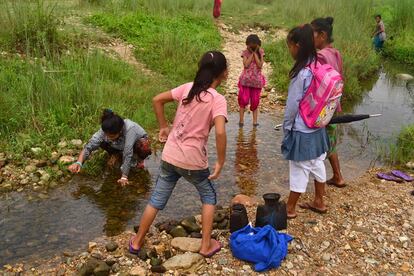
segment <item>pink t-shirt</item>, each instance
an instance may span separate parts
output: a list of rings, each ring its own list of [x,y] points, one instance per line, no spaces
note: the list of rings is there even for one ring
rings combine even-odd
[[[342,58],[338,50],[329,45],[329,46],[322,49],[318,51],[318,61],[322,64],[328,64],[330,65],[343,76],[343,63]]]
[[[182,100],[186,98],[193,84],[192,82],[181,85],[171,91],[172,97],[178,102],[178,106],[173,125],[164,148],[162,155],[162,160],[178,167],[190,170],[200,170],[208,168],[208,164],[207,143],[210,130],[214,124],[214,119],[218,116],[224,116],[227,120],[227,103],[224,96],[218,93],[215,89],[209,88],[208,92],[200,94],[202,102],[198,102],[195,97],[190,104],[183,105]]]

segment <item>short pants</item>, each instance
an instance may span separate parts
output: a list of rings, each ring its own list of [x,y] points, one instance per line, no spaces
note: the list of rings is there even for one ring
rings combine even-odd
[[[258,88],[243,86],[239,83],[239,87],[238,102],[240,107],[243,108],[250,104],[250,109],[251,111],[255,111],[258,107],[260,100],[261,88]]]
[[[326,153],[325,153],[315,159],[306,161],[289,161],[289,168],[290,174],[289,178],[290,186],[290,191],[301,193],[305,193],[308,184],[310,174],[317,181],[321,183],[326,182],[326,171],[324,161],[326,157]]]
[[[164,209],[173,191],[178,180],[182,177],[195,186],[199,193],[202,204],[216,205],[216,193],[215,184],[208,179],[210,172],[208,168],[203,170],[188,170],[177,167],[164,161],[161,161],[160,173],[158,177],[152,194],[149,203],[153,207],[159,210]]]

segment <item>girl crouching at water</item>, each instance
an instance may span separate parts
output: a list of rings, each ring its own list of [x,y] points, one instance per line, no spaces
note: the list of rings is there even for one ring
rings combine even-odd
[[[317,60],[316,51],[314,46],[313,31],[311,25],[307,24],[291,30],[288,35],[287,40],[289,51],[295,62],[295,63],[289,74],[291,81],[289,86],[288,95],[283,124],[284,138],[282,145],[282,152],[284,156],[289,162],[289,171],[290,193],[287,204],[287,212],[288,218],[294,218],[297,216],[295,210],[297,201],[302,193],[306,192],[307,185],[309,180],[309,175],[313,175],[315,187],[315,197],[313,202],[300,205],[301,208],[309,209],[319,213],[325,213],[327,209],[323,201],[323,197],[325,188],[326,174],[324,163],[326,153],[329,149],[329,141],[325,128],[313,129],[307,127],[299,112],[299,104],[311,83],[313,77],[309,65]]]
[[[110,156],[108,163],[108,165],[113,166],[118,159],[122,159],[121,172],[122,170],[122,176],[118,181],[122,186],[128,184],[128,175],[131,167],[144,168],[144,159],[151,155],[151,149],[147,134],[143,128],[136,123],[128,119],[123,119],[109,109],[105,109],[101,118],[101,129],[93,135],[89,142],[85,146],[81,152],[76,162],[67,168],[73,173],[77,173],[80,172],[84,162],[89,158],[92,152],[100,148],[101,148],[108,152]]]
[[[221,243],[211,238],[214,212],[217,199],[215,185],[212,181],[218,177],[225,162],[226,144],[226,137],[225,124],[227,120],[227,104],[224,97],[215,90],[228,75],[226,58],[222,53],[215,51],[209,51],[202,56],[194,82],[187,83],[169,91],[160,94],[153,99],[154,108],[160,127],[159,140],[166,143],[163,151],[160,172],[150,199],[140,221],[138,234],[130,240],[129,251],[133,254],[138,254],[144,242],[145,236],[159,210],[163,210],[178,180],[182,177],[195,186],[199,193],[202,204],[202,241],[201,248],[199,253],[205,257],[211,257],[221,249]],[[217,157],[214,171],[211,175],[208,167],[207,144],[210,129],[215,126]],[[164,104],[177,100],[178,105],[172,129],[169,128],[164,114]]]

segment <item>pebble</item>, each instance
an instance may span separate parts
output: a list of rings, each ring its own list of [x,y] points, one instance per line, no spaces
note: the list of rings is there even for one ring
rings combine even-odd
[[[400,236],[402,237],[399,237],[400,242],[403,243],[409,241],[409,238],[405,236]]]
[[[345,250],[351,250],[351,246],[348,244],[347,243],[344,247]]]
[[[411,225],[409,223],[405,222],[403,225],[404,230],[405,229],[407,229],[411,228]]]
[[[60,148],[64,148],[67,147],[67,142],[63,141],[59,142],[57,146]]]
[[[111,241],[107,243],[106,243],[105,247],[108,252],[112,252],[116,250],[118,248],[118,244],[116,242],[112,241]]]
[[[83,144],[82,140],[78,139],[73,139],[72,141],[71,139],[71,144],[78,147],[82,146],[82,142]]]
[[[97,243],[95,242],[89,242],[88,245],[88,251],[90,254],[95,247],[96,249]]]
[[[322,255],[322,259],[325,261],[330,261],[331,259],[331,255],[328,253],[326,253]]]
[[[286,263],[286,268],[289,270],[293,269],[294,266],[292,262],[291,263],[290,261]]]
[[[410,269],[410,264],[408,262],[404,262],[401,267],[400,269],[404,272],[408,272]]]
[[[223,258],[220,258],[218,262],[220,265],[224,266],[228,264],[228,260]]]
[[[25,171],[29,173],[34,172],[36,171],[36,167],[32,165],[28,165],[25,167]]]
[[[190,268],[190,267],[204,259],[200,254],[192,253],[187,252],[187,253],[181,255],[177,255],[169,259],[163,264],[164,266],[167,270],[186,269]]]
[[[147,274],[146,269],[140,266],[135,266],[129,271],[129,275],[132,276],[146,276]]]
[[[72,163],[75,161],[75,158],[72,156],[65,155],[67,156],[63,156],[59,158],[59,162],[63,164],[67,164]]]
[[[33,147],[35,148],[31,148],[31,152],[36,155],[40,154],[42,151],[43,150],[39,147]]]

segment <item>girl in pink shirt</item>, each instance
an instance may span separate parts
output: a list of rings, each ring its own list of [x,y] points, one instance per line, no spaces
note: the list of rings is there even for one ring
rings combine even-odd
[[[332,36],[333,28],[333,17],[328,17],[326,18],[318,18],[312,21],[311,24],[314,31],[314,39],[315,47],[319,49],[317,57],[319,62],[322,64],[329,64],[343,76],[343,62],[339,51],[332,46],[333,40]],[[333,171],[333,177],[327,181],[327,185],[332,185],[341,188],[346,186],[344,178],[341,172],[338,154],[336,150],[337,140],[336,125],[328,125],[327,130],[330,142],[330,149],[328,157]]]
[[[239,87],[238,101],[240,109],[240,115],[239,126],[244,127],[244,115],[246,106],[250,104],[250,109],[253,113],[253,126],[256,127],[259,125],[257,121],[258,119],[258,108],[260,100],[260,93],[265,84],[265,79],[261,71],[264,61],[264,51],[261,47],[261,41],[257,35],[253,34],[247,37],[246,42],[247,49],[243,51],[241,55],[243,60],[244,69],[239,79],[238,87]]]
[[[211,181],[218,178],[224,164],[226,148],[226,137],[225,124],[227,120],[227,104],[224,96],[215,90],[228,75],[226,57],[219,51],[209,51],[203,55],[199,63],[199,67],[194,82],[184,84],[172,90],[157,95],[153,100],[154,109],[160,126],[159,141],[166,142],[162,155],[160,173],[149,202],[142,216],[138,233],[130,240],[129,251],[133,254],[138,254],[143,244],[147,232],[158,212],[164,208],[178,180],[182,177],[195,186],[199,192],[202,203],[202,241],[199,253],[206,257],[210,257],[221,249],[221,243],[211,238],[212,227],[216,201],[216,195],[215,184]],[[215,126],[217,157],[214,171],[211,175],[208,166],[207,143],[210,130]],[[169,127],[164,114],[164,105],[175,100],[178,106],[172,128]]]

